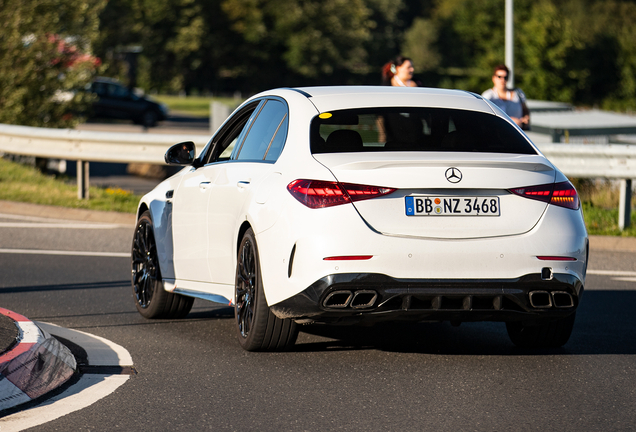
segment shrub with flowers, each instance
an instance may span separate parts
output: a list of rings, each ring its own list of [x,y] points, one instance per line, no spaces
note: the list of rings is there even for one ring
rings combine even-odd
[[[90,43],[96,34],[99,13],[104,5],[104,0],[0,0],[0,75],[0,123],[52,127],[73,127],[90,106],[92,96],[83,90],[97,73],[101,63],[99,59],[90,54]]]

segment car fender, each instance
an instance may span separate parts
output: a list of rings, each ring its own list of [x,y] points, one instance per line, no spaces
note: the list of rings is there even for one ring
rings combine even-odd
[[[177,174],[161,183],[152,191],[142,197],[138,212],[138,218],[143,207],[148,208],[153,222],[153,232],[156,243],[160,269],[162,278],[175,279],[175,274],[173,256],[174,252],[173,243],[172,218],[172,194],[181,182],[182,176]]]

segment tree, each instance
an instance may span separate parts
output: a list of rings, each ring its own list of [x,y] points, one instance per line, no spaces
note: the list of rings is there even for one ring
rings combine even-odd
[[[324,0],[320,1],[284,0],[224,0],[223,8],[233,24],[233,29],[244,37],[245,41],[256,46],[262,43],[276,45],[282,48],[282,59],[271,59],[284,61],[286,67],[299,75],[311,78],[324,74],[330,74],[339,69],[353,72],[366,71],[366,52],[362,45],[370,39],[370,34],[373,24],[369,19],[371,12],[362,0]]]
[[[81,113],[85,112],[91,99],[82,90],[96,72],[99,61],[89,54],[90,42],[97,32],[98,14],[102,7],[103,0],[0,0],[0,26],[3,30],[0,34],[0,123],[55,127],[70,127],[79,121]]]
[[[524,61],[523,84],[528,97],[544,100],[574,102],[577,91],[585,86],[585,82],[589,74],[589,69],[576,60],[585,48],[584,43],[570,18],[562,13],[551,0],[538,0],[532,6],[526,20],[521,24],[518,34],[521,47],[521,57]]]

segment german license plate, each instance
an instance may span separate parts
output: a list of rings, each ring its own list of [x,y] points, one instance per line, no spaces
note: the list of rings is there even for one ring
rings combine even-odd
[[[465,196],[461,197],[453,196],[405,196],[405,207],[407,216],[500,216],[500,206],[499,197],[487,196]]]

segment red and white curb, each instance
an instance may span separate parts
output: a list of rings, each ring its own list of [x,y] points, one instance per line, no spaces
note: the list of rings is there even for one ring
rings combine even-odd
[[[0,432],[17,432],[44,424],[89,406],[110,395],[127,382],[136,373],[130,353],[123,347],[107,339],[94,335],[76,330],[64,328],[50,323],[36,322],[37,326],[44,331],[55,336],[69,341],[81,347],[86,353],[88,366],[78,366],[80,373],[78,381],[67,387],[64,391],[49,398],[35,406],[0,418]],[[91,371],[84,370],[88,367]]]
[[[77,367],[76,360],[68,349],[48,333],[42,330],[34,323],[24,316],[0,307],[0,313],[12,319],[18,328],[18,343],[9,351],[0,356],[0,410],[7,409],[34,399],[58,387],[69,379],[74,373]]]

